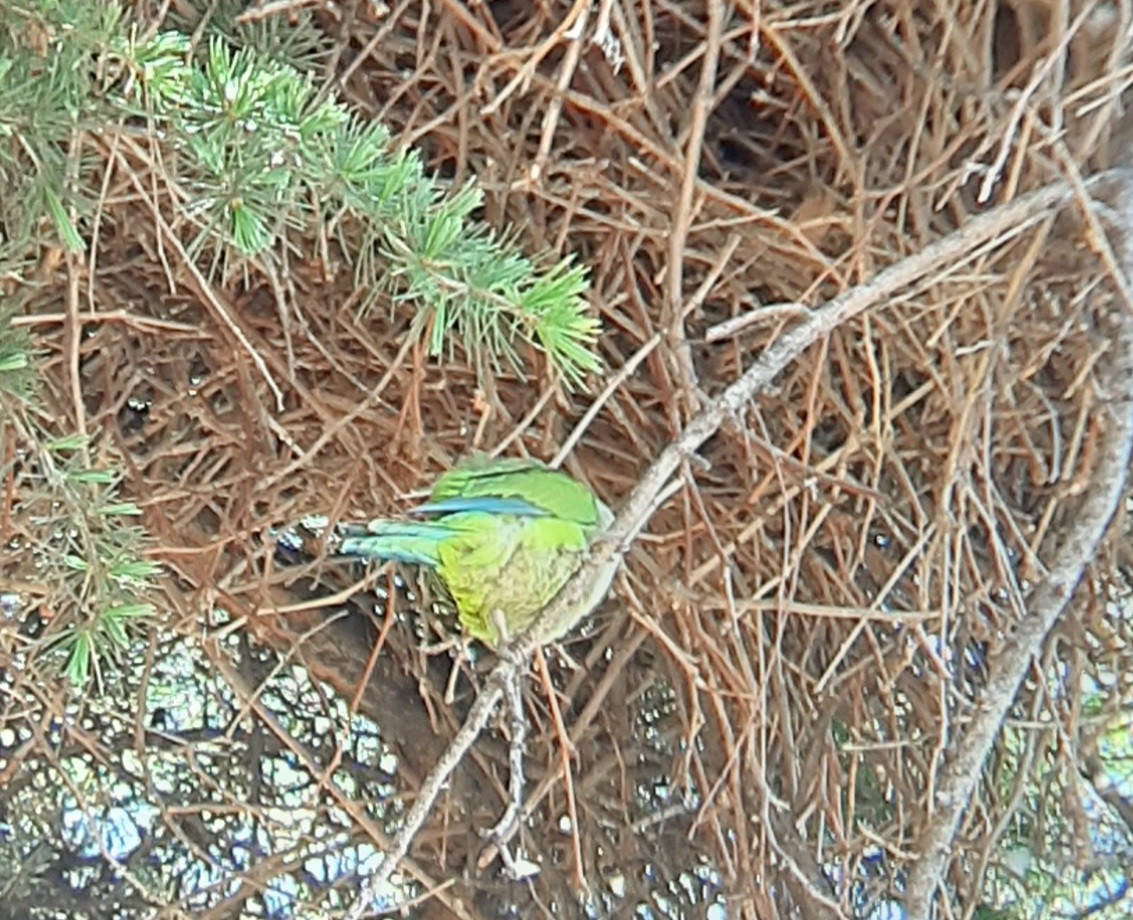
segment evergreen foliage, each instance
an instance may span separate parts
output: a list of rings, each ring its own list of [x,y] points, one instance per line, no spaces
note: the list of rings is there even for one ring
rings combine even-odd
[[[518,342],[538,347],[569,385],[599,367],[592,349],[599,327],[586,313],[584,271],[569,260],[531,259],[474,218],[483,196],[472,184],[455,190],[427,174],[416,152],[397,148],[382,125],[363,119],[319,85],[305,68],[319,58],[319,43],[302,27],[286,36],[230,27],[228,3],[220,5],[195,46],[189,30],[146,33],[130,22],[122,5],[81,0],[15,0],[0,6],[0,218],[0,400],[9,423],[3,435],[21,446],[0,473],[21,484],[21,516],[35,518],[34,563],[52,584],[52,606],[67,612],[47,634],[65,653],[65,672],[79,684],[99,672],[99,654],[126,644],[126,626],[151,610],[144,598],[157,567],[143,560],[145,535],[128,521],[138,509],[116,499],[118,476],[90,463],[86,440],[72,437],[35,408],[34,362],[26,336],[10,325],[25,301],[30,269],[47,249],[81,255],[88,246],[107,149],[120,139],[139,145],[162,164],[160,196],[188,238],[186,249],[204,271],[224,279],[255,272],[261,260],[276,265],[283,254],[332,242],[350,263],[366,309],[384,292],[417,308],[413,331],[436,356],[460,343],[481,374],[518,363]]]

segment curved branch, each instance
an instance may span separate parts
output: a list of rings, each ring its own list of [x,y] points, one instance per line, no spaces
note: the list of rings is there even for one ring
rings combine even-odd
[[[990,668],[990,675],[969,725],[940,776],[927,829],[920,843],[921,856],[909,872],[905,894],[906,916],[913,920],[930,918],[934,896],[949,859],[951,843],[980,776],[982,768],[1026,674],[1041,651],[1045,639],[1067,606],[1089,562],[1093,559],[1123,495],[1133,443],[1133,316],[1128,303],[1114,315],[1113,358],[1109,371],[1111,421],[1091,481],[1093,486],[1076,515],[1073,526],[1055,552],[1047,577],[1034,590],[1028,602],[1028,613],[1012,632]],[[1120,253],[1126,276],[1133,265],[1133,180],[1125,178],[1119,191],[1118,219],[1124,222]]]

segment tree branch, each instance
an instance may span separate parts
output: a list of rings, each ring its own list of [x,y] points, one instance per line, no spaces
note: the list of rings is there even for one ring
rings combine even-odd
[[[956,753],[939,777],[932,813],[920,845],[921,856],[909,872],[905,894],[906,915],[910,920],[929,919],[935,892],[946,867],[952,841],[1004,719],[1033,660],[1040,654],[1044,641],[1067,606],[1087,564],[1093,559],[1123,495],[1133,442],[1133,316],[1127,303],[1111,317],[1114,323],[1112,362],[1109,371],[1111,425],[1099,452],[1096,468],[1091,478],[1092,487],[1075,516],[1074,525],[1054,554],[1055,560],[1046,578],[1035,588],[1028,603],[1029,612],[1010,635],[990,669],[990,675],[972,719],[956,747]],[[1133,264],[1133,181],[1123,176],[1119,181],[1117,217],[1121,236],[1120,260],[1127,277]]]
[[[934,280],[957,268],[978,249],[993,240],[997,246],[1022,232],[1069,196],[1069,186],[1059,181],[974,218],[957,231],[879,273],[874,279],[850,290],[807,314],[802,322],[768,346],[748,370],[709,403],[660,454],[629,495],[610,530],[593,546],[587,561],[528,629],[514,639],[508,654],[496,666],[457,736],[425,781],[419,794],[378,873],[368,879],[346,917],[355,920],[364,916],[378,888],[406,853],[451,772],[491,717],[509,673],[514,673],[515,662],[526,661],[541,642],[541,624],[561,622],[567,610],[581,601],[598,572],[611,558],[624,556],[632,541],[667,495],[667,484],[680,465],[720,428],[727,418],[735,417],[791,363],[810,346],[871,307],[938,270]]]

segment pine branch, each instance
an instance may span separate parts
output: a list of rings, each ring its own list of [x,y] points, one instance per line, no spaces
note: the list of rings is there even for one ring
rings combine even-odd
[[[419,307],[415,333],[426,338],[429,354],[440,355],[458,340],[481,372],[506,363],[518,368],[517,340],[541,349],[570,384],[600,367],[592,350],[600,327],[586,312],[586,273],[566,258],[543,269],[474,217],[483,196],[472,184],[454,191],[426,172],[416,152],[395,149],[383,126],[359,118],[338,100],[322,98],[310,77],[249,48],[234,50],[223,39],[213,38],[201,63],[191,60],[187,37],[164,32],[152,38],[120,42],[114,54],[128,75],[121,100],[123,115],[145,118],[151,133],[159,133],[177,155],[181,215],[198,230],[189,252],[199,258],[206,249],[220,247],[226,263],[242,265],[296,237],[336,237],[355,268],[358,286],[370,289],[369,307],[383,288]]]

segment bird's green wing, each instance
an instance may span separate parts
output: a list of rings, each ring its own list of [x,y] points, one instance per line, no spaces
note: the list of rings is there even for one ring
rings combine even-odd
[[[549,469],[537,461],[507,458],[495,459],[472,456],[438,479],[431,494],[430,502],[417,510],[427,514],[434,511],[479,510],[504,514],[544,515],[575,523],[585,527],[595,527],[599,520],[598,502],[588,488],[562,472]],[[525,510],[515,503],[526,505]]]

